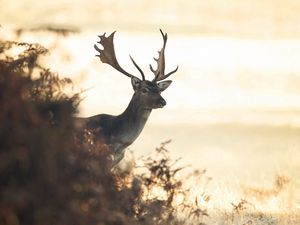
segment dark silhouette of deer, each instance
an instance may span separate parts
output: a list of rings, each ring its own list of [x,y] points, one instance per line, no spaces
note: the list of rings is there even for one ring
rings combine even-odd
[[[117,116],[105,114],[101,114],[86,118],[77,118],[77,124],[80,124],[80,129],[86,129],[92,132],[95,139],[107,145],[113,156],[113,166],[120,162],[123,158],[126,147],[133,143],[139,135],[144,127],[152,109],[161,108],[165,106],[167,102],[161,97],[161,92],[168,88],[172,81],[171,80],[161,81],[167,78],[178,70],[178,66],[172,71],[165,75],[165,51],[167,39],[167,33],[163,33],[160,29],[163,39],[163,46],[157,59],[154,58],[157,63],[157,67],[155,71],[150,63],[150,70],[154,73],[154,77],[152,81],[146,80],[143,72],[130,55],[130,59],[141,74],[142,79],[139,78],[125,71],[118,63],[115,53],[113,40],[115,32],[105,38],[105,33],[99,37],[101,41],[97,42],[102,45],[103,49],[100,49],[95,43],[94,48],[98,51],[99,55],[95,55],[100,58],[101,62],[108,64],[121,73],[131,78],[131,82],[134,92],[129,104],[123,113]]]

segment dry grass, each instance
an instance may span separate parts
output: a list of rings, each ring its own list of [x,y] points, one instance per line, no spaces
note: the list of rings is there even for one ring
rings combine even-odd
[[[107,225],[124,224],[160,224],[165,225],[202,224],[234,224],[238,225],[267,224],[300,224],[300,214],[298,208],[274,213],[259,207],[266,202],[276,200],[287,191],[293,180],[283,175],[277,175],[273,186],[268,188],[243,186],[239,200],[217,199],[208,187],[213,180],[206,175],[206,170],[197,170],[189,172],[190,168],[180,165],[180,159],[172,159],[168,150],[169,141],[162,143],[152,154],[126,164],[123,168],[111,169],[110,153],[106,146],[95,141],[92,133],[88,131],[84,132],[85,142],[81,144],[74,140],[73,125],[73,118],[80,100],[78,93],[70,96],[63,92],[65,87],[72,84],[70,79],[62,79],[46,67],[40,64],[39,59],[49,51],[39,44],[31,44],[12,41],[0,41],[0,48],[0,175],[0,224],[103,224]],[[217,200],[232,207],[228,210],[212,208],[211,204]]]
[[[275,178],[274,186],[273,187],[268,189],[264,188],[250,187],[244,187],[244,191],[245,195],[256,199],[260,201],[264,201],[277,196],[285,190],[286,190],[287,187],[290,181],[291,180],[287,177],[283,175],[276,175]]]

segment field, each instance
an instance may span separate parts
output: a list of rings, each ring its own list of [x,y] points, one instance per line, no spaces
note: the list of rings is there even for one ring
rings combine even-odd
[[[0,15],[0,94],[0,183],[0,224],[41,224],[46,220],[50,224],[154,224],[169,225],[202,224],[247,225],[300,225],[300,63],[299,2],[295,0],[281,1],[214,0],[210,1],[141,1],[131,0],[125,4],[118,0],[112,1],[92,0],[85,4],[78,0],[72,2],[66,1],[38,2],[31,0],[5,2],[0,0],[2,7]],[[172,76],[173,83],[163,95],[167,102],[166,107],[153,111],[142,133],[126,152],[126,158],[117,169],[109,170],[104,159],[101,145],[78,146],[70,141],[73,116],[90,116],[101,113],[118,114],[125,109],[133,93],[129,79],[98,60],[93,45],[98,40],[97,35],[116,30],[115,43],[118,60],[126,70],[136,72],[127,54],[131,54],[146,73],[146,78],[151,79],[149,67],[162,44],[159,28],[167,32],[169,37],[166,53],[167,71],[179,66],[179,71]],[[41,191],[45,186],[53,189],[50,196]],[[69,171],[81,171],[83,175],[74,174]],[[71,78],[59,82],[64,77]],[[39,43],[31,45],[25,43]]]

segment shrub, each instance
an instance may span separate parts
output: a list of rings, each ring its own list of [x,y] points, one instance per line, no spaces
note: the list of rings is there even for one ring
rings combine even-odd
[[[84,131],[85,142],[80,143],[76,138],[73,119],[80,101],[79,94],[68,96],[63,91],[65,87],[72,84],[71,79],[63,79],[47,68],[39,64],[39,58],[48,52],[46,48],[38,44],[23,43],[8,41],[0,41],[0,210],[0,224],[22,224],[26,225],[53,224],[103,224],[107,225],[128,224],[184,224],[183,220],[176,216],[179,209],[175,203],[175,195],[187,193],[182,187],[182,182],[174,177],[183,168],[173,168],[173,164],[166,151],[164,142],[157,150],[158,157],[148,158],[144,161],[146,172],[138,175],[131,171],[126,173],[117,169],[111,170],[109,149],[104,145],[95,141],[90,131]],[[182,207],[200,216],[207,215],[205,211],[201,211],[197,204],[192,206],[182,202]],[[161,188],[164,193],[164,197],[149,194],[154,188]],[[20,52],[15,57],[11,52]]]

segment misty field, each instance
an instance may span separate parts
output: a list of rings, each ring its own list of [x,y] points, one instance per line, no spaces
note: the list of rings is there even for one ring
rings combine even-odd
[[[122,79],[116,78],[109,69],[98,65],[93,59],[94,53],[92,47],[85,51],[86,46],[77,45],[83,40],[94,43],[86,36],[78,41],[74,30],[44,30],[16,30],[0,40],[0,133],[0,183],[0,224],[103,224],[107,225],[128,224],[200,224],[271,225],[300,224],[300,189],[299,112],[290,107],[294,101],[294,85],[285,96],[289,100],[287,110],[282,113],[250,109],[245,112],[231,109],[216,109],[176,111],[176,101],[172,95],[176,95],[178,102],[183,102],[191,92],[184,85],[188,79],[184,74],[178,75],[178,84],[166,97],[170,103],[170,107],[154,113],[153,118],[137,141],[127,151],[126,158],[119,167],[111,170],[109,166],[109,151],[102,145],[93,141],[93,137],[87,132],[86,144],[82,145],[73,140],[74,135],[73,116],[107,112],[117,113],[125,107],[130,96],[129,84]],[[228,91],[227,98],[228,102],[238,93],[244,93],[249,100],[253,90],[248,85],[245,90],[233,91],[221,85],[221,81],[233,86],[233,79],[226,80],[224,74],[216,84],[220,91]],[[212,78],[207,82],[209,88],[202,93],[202,97],[208,99],[210,95],[208,90],[216,78]],[[219,103],[217,96],[212,102],[198,103],[203,107]],[[51,38],[43,41],[43,45],[37,44],[39,38],[47,35]],[[188,82],[205,81],[204,74]],[[184,123],[184,113],[195,120]],[[281,87],[276,94],[284,93],[289,85]],[[281,84],[282,77],[277,77],[272,85]],[[254,107],[264,102],[254,97]],[[180,96],[179,86],[186,92]],[[265,123],[261,124],[259,118],[265,118]],[[110,107],[112,96],[116,101]],[[183,68],[184,72],[190,72],[190,68]],[[268,101],[271,97],[272,93],[265,96]],[[85,57],[79,58],[78,50]],[[262,87],[268,86],[266,79]],[[127,52],[127,45],[122,51]],[[200,88],[196,85],[193,90]],[[111,98],[104,98],[109,94]],[[236,99],[240,103],[244,101]],[[262,88],[257,91],[263,92]]]

